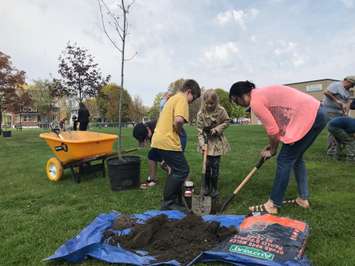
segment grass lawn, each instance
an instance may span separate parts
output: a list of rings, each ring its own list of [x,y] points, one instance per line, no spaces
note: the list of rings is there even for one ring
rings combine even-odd
[[[13,132],[13,137],[6,139],[0,136],[0,230],[1,234],[0,251],[0,265],[42,265],[42,259],[52,254],[63,243],[74,236],[99,214],[115,210],[126,213],[135,213],[159,208],[163,186],[164,174],[161,170],[158,175],[161,181],[158,186],[146,191],[138,190],[111,192],[107,177],[85,178],[79,185],[73,182],[70,171],[66,170],[61,181],[56,183],[50,182],[45,175],[44,166],[47,160],[53,155],[46,143],[38,137],[40,130],[24,130],[20,132]],[[355,265],[355,164],[335,161],[327,158],[325,154],[326,132],[324,132],[305,155],[309,176],[312,210],[306,210],[289,206],[282,209],[280,215],[306,221],[311,226],[311,235],[305,252],[315,265]],[[258,152],[267,143],[263,129],[258,126],[231,126],[226,134],[234,150],[222,159],[220,178],[220,190],[223,196],[227,196],[255,164],[258,158]],[[262,203],[268,198],[274,176],[275,158],[266,163],[235,199],[228,212],[235,214],[247,214],[247,206]],[[201,167],[201,157],[196,151],[196,129],[187,127],[189,137],[186,155],[191,168],[191,175],[195,181],[199,182]],[[131,135],[131,129],[124,129],[124,148],[135,148],[136,144]],[[143,158],[141,176],[142,181],[147,175],[147,163],[145,159],[147,149],[136,151]],[[296,189],[294,178],[291,179],[286,198],[296,197]],[[105,265],[91,259],[83,265]],[[58,265],[57,261],[49,265]],[[116,132],[111,129],[106,132]]]

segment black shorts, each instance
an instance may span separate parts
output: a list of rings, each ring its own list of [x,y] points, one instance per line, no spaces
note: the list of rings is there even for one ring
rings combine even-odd
[[[152,148],[152,150],[151,148],[148,154],[148,159],[152,161],[159,162],[161,162],[163,160],[157,149]]]

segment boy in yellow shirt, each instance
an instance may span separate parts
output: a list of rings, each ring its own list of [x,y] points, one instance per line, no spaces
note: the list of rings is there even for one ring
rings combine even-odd
[[[171,209],[185,210],[181,203],[182,189],[182,185],[189,173],[189,167],[182,150],[180,138],[184,123],[189,122],[189,104],[201,96],[201,91],[198,83],[195,80],[189,79],[184,82],[182,87],[177,94],[173,96],[168,100],[160,114],[151,142],[151,147],[157,152],[170,168],[171,170],[166,180],[163,197],[162,210],[173,210]]]

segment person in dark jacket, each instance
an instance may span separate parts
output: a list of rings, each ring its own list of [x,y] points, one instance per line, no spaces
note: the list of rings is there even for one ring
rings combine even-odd
[[[88,126],[90,114],[88,110],[84,104],[83,103],[79,103],[78,119],[79,125],[79,130],[84,131],[86,131]]]
[[[73,126],[73,130],[76,131],[77,131],[77,127],[78,121],[76,115],[74,115],[72,116]]]

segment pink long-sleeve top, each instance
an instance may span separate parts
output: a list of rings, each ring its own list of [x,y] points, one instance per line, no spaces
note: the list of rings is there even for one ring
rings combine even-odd
[[[311,128],[315,120],[320,103],[317,99],[296,89],[287,86],[277,85],[264,87],[253,89],[251,92],[251,101],[250,105],[252,110],[262,123],[263,124],[268,135],[277,135],[280,141],[286,144],[294,143],[303,138]]]

